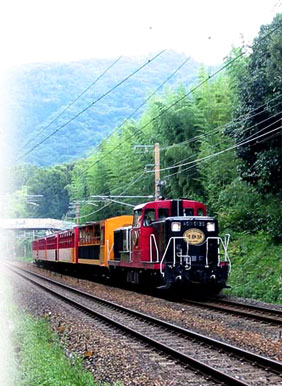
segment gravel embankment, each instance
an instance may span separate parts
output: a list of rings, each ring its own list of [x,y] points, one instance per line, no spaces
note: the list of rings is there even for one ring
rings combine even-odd
[[[11,281],[13,285],[16,302],[20,308],[36,316],[45,318],[49,321],[52,328],[59,336],[68,356],[77,355],[83,356],[85,368],[89,370],[97,381],[113,384],[119,380],[125,385],[177,385],[204,386],[214,384],[191,372],[189,377],[183,374],[183,368],[168,360],[156,352],[152,352],[142,344],[115,331],[110,327],[81,313],[28,282],[11,274]]]
[[[103,298],[140,311],[193,330],[200,333],[206,334],[220,340],[258,353],[262,355],[268,356],[273,359],[282,361],[282,328],[275,327],[242,318],[235,316],[197,307],[170,301],[134,292],[108,286],[101,284],[52,273],[49,271],[40,269],[32,264],[28,264],[25,266],[34,271],[64,282],[68,284]],[[254,304],[253,300],[239,298],[244,303]],[[261,302],[255,301],[256,304],[266,306],[267,304]],[[282,307],[276,306],[271,307],[281,309]]]

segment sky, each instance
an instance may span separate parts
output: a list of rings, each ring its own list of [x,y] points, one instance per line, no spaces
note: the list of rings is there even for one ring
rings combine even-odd
[[[133,0],[10,0],[1,2],[0,9],[1,63],[2,70],[26,63],[57,61],[73,61],[98,57],[117,57],[121,55],[145,55],[166,48],[182,52],[205,64],[220,64],[233,45],[242,45],[242,35],[246,42],[251,42],[258,32],[261,25],[272,21],[275,14],[282,11],[282,0]]]

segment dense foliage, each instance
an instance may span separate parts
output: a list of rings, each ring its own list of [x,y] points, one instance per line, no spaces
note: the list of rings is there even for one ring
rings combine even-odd
[[[274,193],[282,200],[282,178],[276,178],[282,174],[281,120],[282,116],[281,109],[282,103],[281,99],[282,75],[282,35],[281,31],[282,21],[282,15],[277,15],[271,25],[262,26],[260,32],[253,45],[253,51],[246,62],[243,70],[237,74],[237,85],[238,103],[235,114],[235,118],[245,117],[248,113],[250,117],[248,120],[241,119],[229,129],[229,133],[235,140],[236,145],[245,142],[247,143],[237,148],[237,154],[243,161],[240,165],[240,174],[244,180],[250,182],[260,193]]]
[[[16,167],[13,171],[13,188],[14,192],[11,196],[12,202],[10,206],[10,217],[24,217],[47,218],[62,218],[64,214],[68,211],[69,205],[69,195],[66,187],[71,181],[71,175],[72,165],[62,165],[46,168],[41,168],[30,165]]]
[[[262,232],[255,235],[251,235],[239,234],[234,237],[231,246],[230,255],[233,265],[229,283],[232,287],[232,294],[245,297],[251,297],[268,302],[276,302],[282,304],[282,261],[281,257],[282,253],[282,244],[277,245],[273,244],[272,238]],[[226,293],[230,292],[226,289]]]

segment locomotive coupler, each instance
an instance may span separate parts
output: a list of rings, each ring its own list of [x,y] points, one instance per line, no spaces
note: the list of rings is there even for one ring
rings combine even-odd
[[[172,287],[173,285],[177,284],[181,284],[186,281],[190,281],[190,267],[188,266],[184,266],[180,264],[177,264],[174,266],[166,264],[164,271],[164,275],[165,285],[157,288],[162,289],[168,289]]]

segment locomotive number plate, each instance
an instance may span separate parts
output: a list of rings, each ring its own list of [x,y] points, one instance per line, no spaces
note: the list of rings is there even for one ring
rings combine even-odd
[[[190,244],[194,245],[198,245],[203,243],[205,239],[205,235],[200,229],[192,228],[193,229],[186,230],[183,235],[185,241]]]

